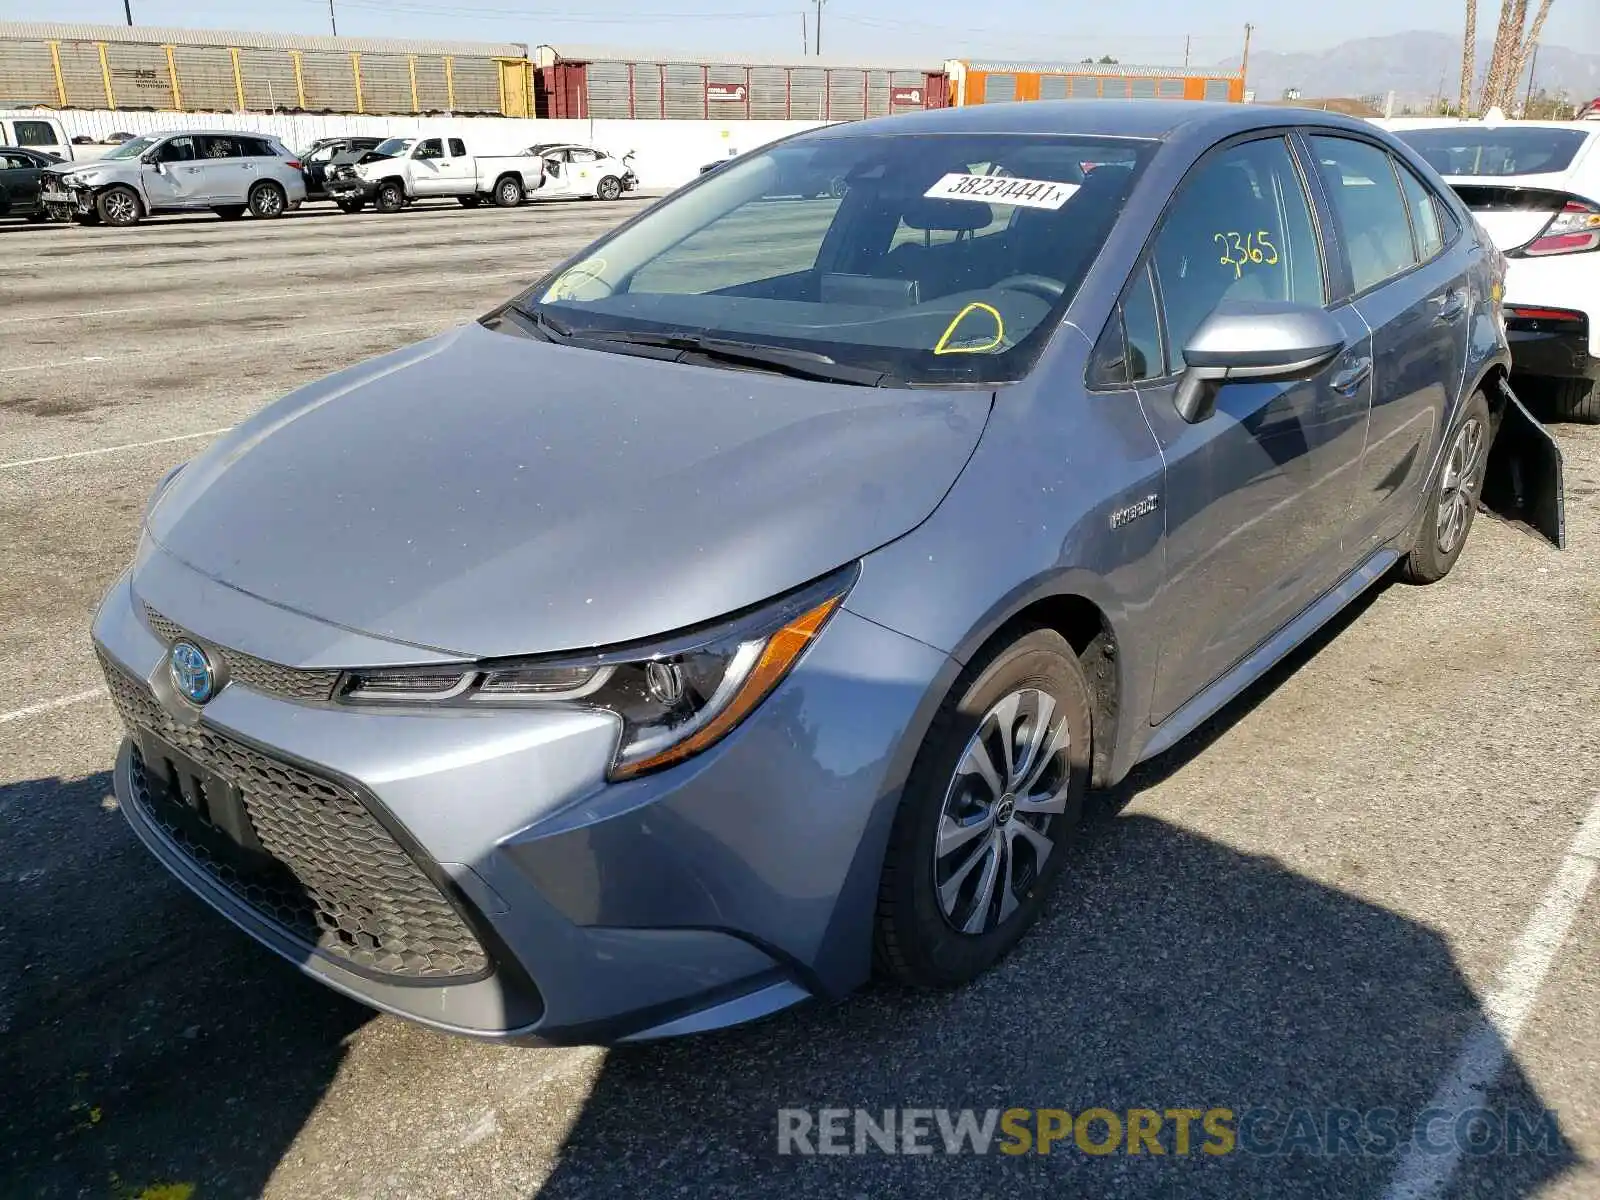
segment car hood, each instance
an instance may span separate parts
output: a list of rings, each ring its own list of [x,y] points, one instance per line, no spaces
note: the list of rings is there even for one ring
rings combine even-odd
[[[222,437],[178,474],[147,515],[147,532],[171,557],[240,592],[347,629],[469,658],[538,653],[633,641],[714,619],[805,583],[906,533],[932,513],[972,454],[988,415],[992,393],[864,388],[681,364],[550,344],[471,325],[323,380],[276,403]]]

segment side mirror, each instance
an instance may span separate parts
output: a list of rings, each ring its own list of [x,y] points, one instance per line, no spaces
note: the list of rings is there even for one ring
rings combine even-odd
[[[1226,381],[1293,381],[1312,377],[1345,348],[1344,333],[1336,321],[1322,309],[1284,302],[1224,302],[1201,323],[1182,352],[1186,366],[1173,400],[1180,417],[1192,424],[1207,419],[1215,410],[1218,390]]]

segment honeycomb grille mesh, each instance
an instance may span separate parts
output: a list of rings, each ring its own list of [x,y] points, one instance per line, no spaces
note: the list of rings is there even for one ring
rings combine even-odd
[[[273,663],[230,649],[213,647],[216,654],[220,655],[228,681],[268,695],[299,701],[327,701],[333,698],[340,676],[339,671],[292,668]],[[194,637],[180,626],[146,605],[144,611],[147,623],[156,634],[169,644]]]
[[[132,732],[147,731],[238,789],[251,827],[272,862],[262,865],[214,835],[187,810],[167,797],[164,783],[135,753],[132,800],[200,869],[283,930],[321,952],[371,973],[419,981],[453,981],[485,975],[490,964],[485,950],[450,902],[358,798],[344,787],[273,758],[200,725],[180,726],[166,715],[147,688],[101,656],[101,661],[117,711]]]

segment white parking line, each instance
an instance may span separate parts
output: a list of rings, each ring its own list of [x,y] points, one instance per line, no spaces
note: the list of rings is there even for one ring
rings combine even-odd
[[[1502,1070],[1564,940],[1600,868],[1600,799],[1597,795],[1553,879],[1517,941],[1511,957],[1499,973],[1494,990],[1484,1001],[1485,1018],[1464,1042],[1448,1077],[1442,1081],[1427,1106],[1454,1114],[1483,1105],[1486,1093]],[[1443,1195],[1463,1154],[1459,1144],[1440,1154],[1423,1153],[1413,1144],[1404,1152],[1383,1200],[1428,1200]]]
[[[106,696],[108,692],[107,687],[101,686],[93,689],[43,702],[5,713],[0,713],[0,725],[25,719],[52,711]]]
[[[114,356],[100,355],[87,355],[76,358],[0,369],[0,376],[44,370],[57,370],[114,361],[120,363],[147,356],[186,357],[247,347],[287,344],[428,324],[430,319],[425,317],[411,320],[372,324],[356,327],[328,329],[315,332],[222,341],[208,341],[193,347],[166,347],[120,353]]]
[[[228,431],[233,426],[228,426],[194,433],[94,449],[78,451],[0,463],[0,471],[36,465],[107,454],[128,450],[150,447],[215,436]]]
[[[84,311],[71,313],[46,313],[0,319],[0,325],[72,320],[93,317],[135,314],[198,307],[247,304],[268,300],[297,299],[314,296],[352,294],[406,288],[429,288],[445,283],[477,281],[519,276],[533,278],[543,273],[543,268],[522,268],[511,270],[459,274],[441,277],[420,277],[388,283],[317,289],[296,288],[238,296],[207,298],[158,304]]]

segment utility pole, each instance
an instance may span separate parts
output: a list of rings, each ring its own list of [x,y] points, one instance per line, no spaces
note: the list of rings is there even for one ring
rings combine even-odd
[[[330,23],[333,36],[337,37],[337,24],[334,4],[334,0],[328,0]]]
[[[803,8],[800,13],[802,20],[803,56],[809,55],[810,49],[810,44],[808,26],[808,16]]]
[[[1471,110],[1472,87],[1476,63],[1476,24],[1477,0],[1466,0],[1466,20],[1463,45],[1460,82],[1458,117],[1466,118]]]
[[[1191,36],[1186,34],[1185,43],[1184,66],[1186,70],[1190,65]]]
[[[1251,36],[1253,29],[1253,24],[1246,23],[1243,53],[1241,65],[1241,83],[1247,87],[1247,77]]]
[[[131,0],[124,0],[125,15],[127,25],[131,27],[134,23],[131,11]]]
[[[816,0],[816,11],[814,45],[815,45],[816,55],[820,57],[821,53],[822,15],[825,0]]]
[[[1524,102],[1519,117],[1526,118],[1531,102],[1537,63],[1538,43],[1534,42],[1530,54],[1528,77]]]

